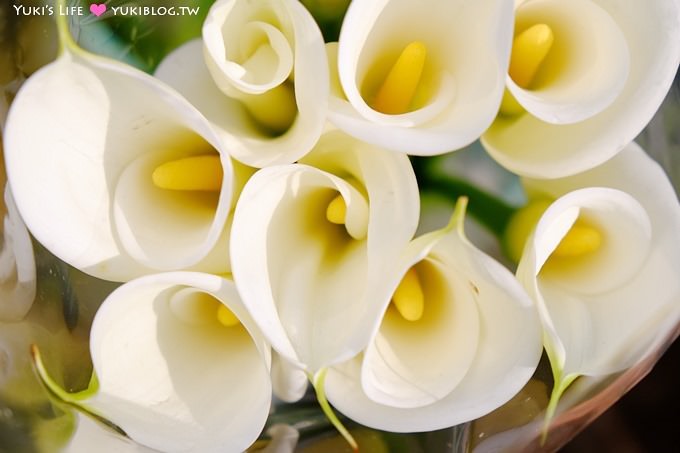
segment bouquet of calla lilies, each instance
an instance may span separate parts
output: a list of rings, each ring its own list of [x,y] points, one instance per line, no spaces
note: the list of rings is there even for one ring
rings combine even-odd
[[[348,420],[391,433],[433,431],[478,419],[505,404],[529,382],[545,350],[555,383],[544,415],[546,431],[562,395],[579,376],[603,376],[635,366],[680,320],[680,203],[664,171],[633,140],[648,124],[671,86],[680,61],[680,0],[353,0],[347,9],[337,42],[326,42],[306,2],[295,0],[216,0],[207,14],[200,37],[170,52],[151,74],[80,48],[63,17],[57,17],[61,50],[57,59],[27,79],[11,104],[2,135],[7,175],[5,239],[0,268],[0,320],[18,322],[27,314],[35,297],[33,252],[28,234],[63,262],[99,279],[123,283],[100,303],[88,339],[93,368],[89,387],[75,391],[60,387],[38,347],[32,349],[36,371],[52,396],[122,435],[117,448],[143,448],[166,452],[240,452],[252,446],[264,429],[274,399],[292,404],[312,390],[329,419],[356,451],[358,445],[345,426]],[[466,238],[466,210],[474,217],[481,202],[474,193],[452,193],[448,225],[430,232],[419,228],[421,192],[431,184],[440,156],[479,141],[496,163],[520,177],[527,202],[496,216],[496,232],[505,255],[493,257]]]

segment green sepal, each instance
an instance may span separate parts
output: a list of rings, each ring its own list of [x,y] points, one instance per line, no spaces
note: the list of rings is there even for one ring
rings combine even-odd
[[[558,404],[563,394],[567,389],[579,376],[578,374],[570,374],[566,376],[561,376],[561,373],[555,373],[555,369],[553,367],[554,378],[554,384],[548,405],[546,409],[541,435],[541,445],[544,445],[548,437],[550,425],[555,415]]]
[[[39,349],[34,343],[31,347],[31,355],[34,366],[40,381],[44,386],[50,396],[60,403],[73,408],[97,421],[118,434],[123,436],[128,437],[124,430],[106,418],[88,404],[87,401],[92,399],[99,389],[99,383],[95,372],[93,371],[88,387],[82,391],[71,393],[65,390],[53,380],[45,368]]]
[[[331,423],[349,444],[354,452],[358,452],[359,451],[357,442],[338,418],[334,412],[327,399],[325,393],[325,380],[328,369],[324,368],[317,372],[314,376],[309,376],[311,382],[316,393],[318,403],[326,416]]]

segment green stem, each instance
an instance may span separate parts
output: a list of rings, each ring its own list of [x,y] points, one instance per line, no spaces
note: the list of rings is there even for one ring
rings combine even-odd
[[[97,378],[94,371],[87,389],[76,393],[69,393],[53,380],[46,369],[37,345],[33,344],[29,347],[33,365],[40,381],[51,396],[61,403],[73,408],[94,419],[101,423],[118,434],[123,436],[128,437],[126,433],[121,428],[98,413],[98,411],[86,404],[86,400],[92,398],[97,391],[99,386]]]
[[[469,199],[467,212],[485,227],[498,237],[502,238],[508,224],[517,209],[504,201],[466,181],[455,178],[435,169],[433,164],[436,158],[413,157],[412,162],[421,193],[431,193],[442,197],[455,203],[458,198],[464,196]]]
[[[342,423],[334,412],[326,397],[324,385],[327,372],[327,368],[323,368],[314,376],[313,385],[319,404],[327,418],[337,430],[345,439],[354,451],[355,452],[359,451],[358,445],[353,437]]]
[[[541,436],[541,446],[545,445],[549,431],[549,427],[556,412],[557,406],[564,392],[573,382],[579,375],[571,374],[563,378],[561,375],[555,375],[554,385],[546,411]]]
[[[60,53],[66,52],[69,49],[78,48],[70,32],[70,28],[68,22],[67,15],[59,13],[66,7],[65,0],[56,0],[56,23],[58,32],[60,48]]]

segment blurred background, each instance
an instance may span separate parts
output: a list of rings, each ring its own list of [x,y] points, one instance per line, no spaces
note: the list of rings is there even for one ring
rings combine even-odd
[[[680,426],[680,344],[676,341],[656,365],[649,375],[561,450],[565,453],[600,452],[615,453],[678,452],[678,430]]]

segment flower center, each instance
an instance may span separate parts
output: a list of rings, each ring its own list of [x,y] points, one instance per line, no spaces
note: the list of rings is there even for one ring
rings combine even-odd
[[[522,88],[529,89],[538,72],[553,46],[554,36],[552,29],[547,24],[536,24],[523,31],[514,38],[508,74],[516,84]],[[506,87],[499,112],[508,115],[516,115],[524,112],[524,108],[519,103]]]
[[[362,240],[366,237],[368,230],[369,209],[367,200],[364,195],[347,180],[346,181],[349,185],[347,192],[333,191],[333,194],[324,195],[319,200],[321,204],[317,207],[319,215],[325,215],[325,219],[328,223],[324,222],[326,226],[331,228],[323,228],[327,231],[343,232],[342,237],[346,236],[354,240]]]
[[[505,251],[509,258],[516,262],[520,260],[526,242],[539,220],[553,201],[545,199],[538,199],[532,201],[518,211],[513,217],[509,223],[504,234],[503,243]],[[595,227],[579,217],[552,253],[550,257],[560,259],[581,257],[597,251],[601,246],[603,240],[601,232]]]
[[[414,41],[406,46],[399,56],[379,88],[371,104],[373,109],[386,114],[401,114],[410,111],[420,83],[426,59],[427,49],[421,41]]]
[[[511,59],[509,69],[509,75],[517,85],[523,88],[529,88],[542,64],[548,55],[552,47],[554,40],[554,36],[551,28],[545,24],[536,24],[516,36],[513,41]]]
[[[406,273],[399,284],[392,297],[391,303],[405,320],[410,321],[417,321],[422,318],[424,310],[424,292],[417,272],[413,266]]]
[[[188,324],[195,326],[203,326],[214,325],[216,320],[221,326],[228,327],[234,327],[241,324],[239,319],[234,315],[232,311],[212,295],[190,288],[183,288],[176,292],[172,297],[170,301],[171,310],[179,319]]]
[[[553,200],[541,199],[531,201],[515,213],[508,224],[504,233],[503,242],[504,251],[511,260],[516,263],[520,260],[526,242],[542,215],[551,204]]]
[[[152,176],[153,183],[158,187],[166,190],[217,192],[221,190],[223,178],[223,170],[219,155],[200,155],[180,159],[167,162],[159,166],[153,171]]]
[[[261,94],[242,94],[239,99],[248,112],[256,122],[260,126],[268,132],[275,136],[283,133],[291,127],[298,113],[293,83],[291,82],[285,82]]]
[[[217,312],[217,319],[219,323],[226,327],[232,327],[240,324],[239,319],[235,316],[231,310],[224,305],[220,303]]]
[[[580,219],[578,219],[553,252],[551,256],[558,258],[571,258],[580,257],[595,252],[601,247],[602,241],[602,236],[599,230]]]
[[[345,222],[347,210],[347,207],[343,197],[339,194],[329,203],[326,212],[326,217],[328,221],[334,224],[339,225],[343,225]]]

